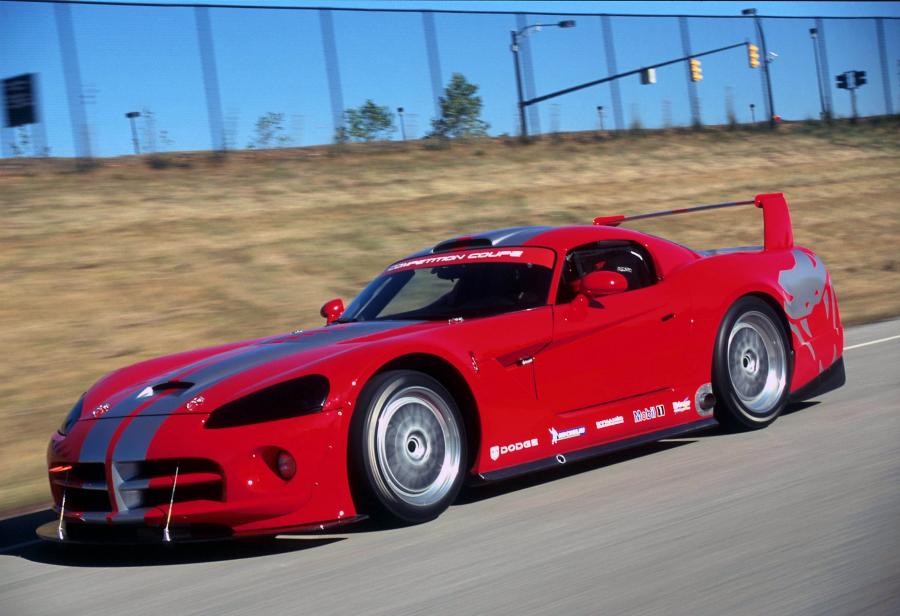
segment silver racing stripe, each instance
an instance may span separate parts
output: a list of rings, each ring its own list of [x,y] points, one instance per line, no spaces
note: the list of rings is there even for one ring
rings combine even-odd
[[[87,463],[96,462],[100,463],[105,462],[105,458],[110,442],[116,431],[121,425],[124,418],[115,418],[105,417],[104,419],[91,420],[92,425],[83,443],[77,458],[79,462]]]
[[[148,405],[148,399],[137,399],[136,394],[147,382],[143,382],[134,386],[134,394],[126,397],[107,412],[103,418],[94,420],[78,455],[79,462],[104,462],[116,431],[127,417],[142,417],[142,421],[133,421],[125,428],[111,455],[115,461],[134,461],[143,459],[149,446],[165,419],[177,410],[186,401],[205,392],[211,387],[233,376],[284,357],[336,343],[410,325],[415,322],[385,322],[353,324],[331,330],[322,329],[294,340],[275,344],[265,343],[247,348],[236,354],[229,352],[223,353],[224,359],[210,363],[208,359],[191,365],[200,367],[194,373],[186,373],[184,368],[169,373],[156,380],[161,383],[179,377],[196,384],[190,388],[155,397]]]
[[[150,444],[162,425],[169,416],[165,415],[156,415],[133,420],[125,429],[115,445],[111,457],[113,462],[132,461],[138,461],[145,460]]]

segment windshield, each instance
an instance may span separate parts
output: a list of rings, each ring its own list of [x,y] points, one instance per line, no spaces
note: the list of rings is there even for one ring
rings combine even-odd
[[[339,320],[340,322],[396,319],[403,320],[440,320],[458,317],[469,318],[489,316],[546,305],[553,269],[548,265],[526,262],[492,262],[476,261],[433,267],[414,267],[392,271],[395,266],[369,284],[349,306]]]

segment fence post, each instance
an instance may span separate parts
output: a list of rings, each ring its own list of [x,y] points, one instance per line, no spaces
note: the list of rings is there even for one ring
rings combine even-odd
[[[208,120],[210,128],[212,148],[217,152],[224,152],[226,148],[224,130],[224,123],[221,105],[218,77],[208,7],[195,7],[195,18],[207,106]]]
[[[886,48],[883,18],[875,18],[881,68],[883,91],[886,114],[893,115],[893,108],[887,55]]]
[[[54,4],[55,18],[59,40],[69,108],[69,113],[73,136],[73,143],[77,157],[86,161],[90,161],[92,154],[87,119],[84,104],[82,97],[83,91],[79,64],[70,7],[66,4]]]
[[[835,117],[832,94],[832,78],[829,67],[827,56],[827,48],[825,35],[824,22],[823,18],[816,18],[817,37],[819,46],[822,76],[822,82],[825,96],[826,106],[826,112],[829,118]]]
[[[601,23],[604,42],[608,74],[613,75],[618,73],[610,16],[604,14],[601,18]],[[612,104],[615,126],[618,131],[624,129],[624,122],[622,110],[622,103],[618,80],[614,80],[610,82]]]
[[[693,126],[701,126],[702,122],[700,108],[700,104],[697,91],[697,84],[691,78],[691,70],[690,63],[686,60],[685,65],[687,86]],[[679,21],[683,51],[684,56],[688,56],[692,54],[688,19],[684,16],[680,16]]]
[[[335,138],[344,139],[341,134],[344,124],[343,118],[344,110],[340,72],[331,10],[327,9],[320,9],[319,12],[324,56],[332,110]]]
[[[441,118],[441,113],[440,99],[443,95],[443,83],[439,53],[435,27],[434,16],[432,12],[423,11],[422,16],[426,50],[429,65],[431,85],[433,95],[435,114],[435,118]]]

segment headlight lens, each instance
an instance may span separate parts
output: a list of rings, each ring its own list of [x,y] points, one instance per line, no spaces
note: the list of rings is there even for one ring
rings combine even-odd
[[[320,375],[311,375],[280,383],[253,393],[224,405],[213,411],[205,424],[207,428],[225,428],[271,421],[300,416],[320,411],[324,405],[329,392],[329,383],[325,377]]]
[[[58,430],[59,434],[64,436],[68,434],[68,433],[81,416],[83,407],[84,397],[84,393],[82,395],[72,408],[61,425]]]

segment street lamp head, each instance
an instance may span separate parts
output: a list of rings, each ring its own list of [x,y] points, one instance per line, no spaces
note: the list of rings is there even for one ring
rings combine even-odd
[[[741,12],[742,15],[756,15],[757,13],[757,9],[755,8],[750,8],[746,9],[743,9]]]
[[[128,112],[125,114],[127,118],[132,119],[140,116],[140,112],[132,111],[133,112]]]
[[[576,26],[576,24],[575,20],[564,20],[557,23],[558,27],[563,28],[571,28]]]
[[[810,28],[809,30],[809,34],[810,34],[812,38],[816,38],[817,34],[818,33],[817,28]]]
[[[404,113],[404,109],[403,107],[399,107],[398,106],[397,111],[399,114],[403,114]]]

